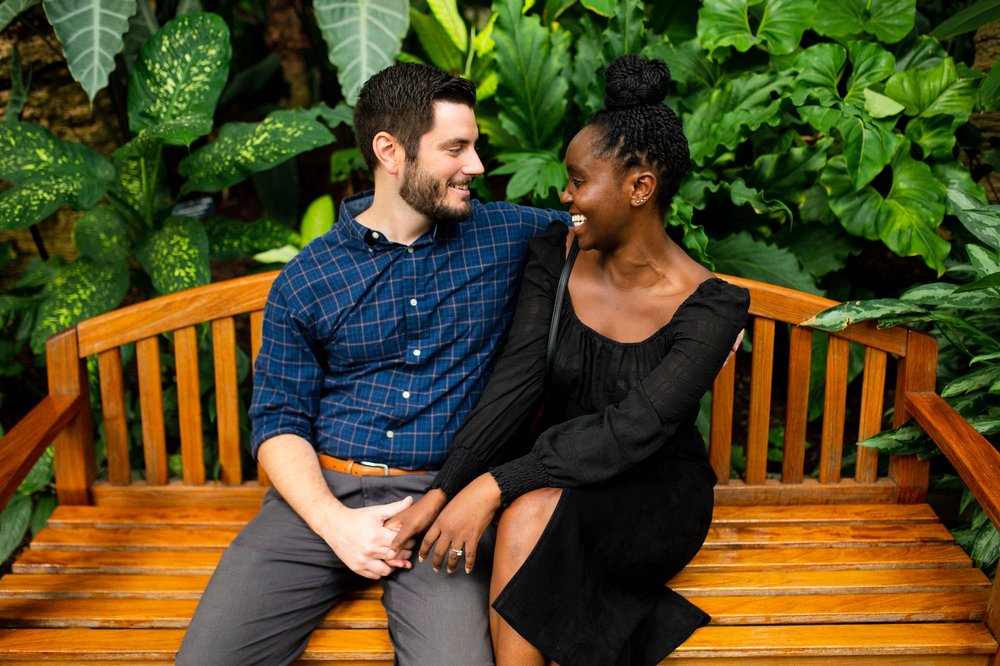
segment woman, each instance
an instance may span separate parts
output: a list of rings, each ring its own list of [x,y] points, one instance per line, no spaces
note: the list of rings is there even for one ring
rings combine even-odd
[[[606,106],[571,140],[566,155],[569,182],[561,197],[573,217],[572,229],[557,223],[534,241],[509,339],[480,402],[457,434],[453,451],[426,498],[401,516],[400,544],[433,521],[420,547],[420,556],[453,573],[464,555],[467,572],[474,566],[478,541],[501,506],[491,590],[491,630],[498,664],[655,664],[709,619],[705,613],[664,586],[699,551],[711,522],[715,477],[694,424],[700,399],[725,361],[746,321],[748,293],[714,277],[668,237],[661,222],[688,166],[688,146],[677,117],[662,103],[671,77],[665,63],[627,56],[617,59],[607,71]],[[557,284],[572,242],[580,244],[562,307],[552,368],[546,377],[546,346]],[[542,433],[525,448],[523,435],[543,400],[544,412],[534,431]]]

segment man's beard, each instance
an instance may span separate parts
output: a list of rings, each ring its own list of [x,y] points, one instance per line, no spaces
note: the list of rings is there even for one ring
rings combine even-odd
[[[431,177],[419,168],[417,160],[407,164],[407,170],[400,189],[400,197],[415,210],[432,221],[450,223],[459,222],[465,219],[471,214],[472,208],[471,203],[467,202],[456,207],[450,206],[446,203],[448,185]]]

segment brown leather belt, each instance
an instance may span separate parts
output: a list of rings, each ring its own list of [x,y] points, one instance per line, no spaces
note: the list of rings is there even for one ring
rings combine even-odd
[[[407,470],[390,467],[384,464],[364,461],[344,460],[322,453],[318,456],[321,467],[333,471],[358,476],[391,476],[428,473],[428,470]]]

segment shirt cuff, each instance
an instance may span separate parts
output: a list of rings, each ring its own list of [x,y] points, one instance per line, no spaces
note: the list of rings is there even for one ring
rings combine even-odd
[[[439,488],[445,492],[449,498],[453,497],[467,485],[484,471],[486,467],[479,458],[466,448],[453,449],[429,488]]]
[[[501,501],[503,506],[507,506],[518,497],[533,490],[553,485],[545,468],[540,458],[535,452],[531,451],[525,455],[502,465],[489,469],[501,490]]]

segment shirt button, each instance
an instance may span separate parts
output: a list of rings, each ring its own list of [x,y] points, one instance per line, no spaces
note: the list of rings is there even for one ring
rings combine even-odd
[[[394,437],[394,433],[392,430],[388,430],[387,432],[386,430],[386,436],[388,439],[392,439]]]
[[[376,239],[378,239],[380,238],[380,234],[377,232],[372,232],[372,237]]]
[[[410,395],[411,395],[409,391],[403,391],[402,393],[402,397],[405,399],[409,399]]]
[[[412,355],[419,357],[421,353],[420,349],[414,349],[412,353],[414,354]]]
[[[417,304],[417,299],[413,298],[411,298],[409,302],[410,302],[410,305],[415,307]]]
[[[414,251],[415,250],[411,247],[408,247],[407,250],[408,253],[412,254]]]

